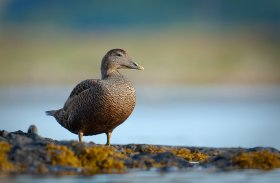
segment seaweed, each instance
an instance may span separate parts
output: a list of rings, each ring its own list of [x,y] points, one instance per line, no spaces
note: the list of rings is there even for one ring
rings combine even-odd
[[[50,157],[50,161],[51,165],[57,165],[75,167],[80,167],[81,165],[80,161],[79,160],[72,150],[71,151],[68,147],[61,145],[56,145],[51,143],[46,146],[48,156]]]
[[[187,161],[195,161],[202,162],[208,159],[209,156],[206,154],[198,152],[193,152],[186,148],[182,148],[178,149],[177,148],[173,148],[172,151],[174,154],[185,159]]]
[[[125,167],[123,159],[126,159],[126,156],[116,151],[113,147],[101,146],[95,146],[93,147],[85,148],[78,156],[84,169],[84,173],[90,174],[101,173],[121,173],[125,171],[126,167]]]
[[[264,151],[248,152],[244,152],[237,154],[239,155],[234,156],[232,160],[234,165],[238,167],[238,168],[247,169],[254,169],[271,170],[276,168],[280,168],[280,154],[278,153],[274,153],[267,150],[262,150]]]
[[[124,172],[126,168],[123,161],[126,157],[126,156],[118,152],[112,147],[103,146],[83,147],[80,151],[76,153],[68,147],[62,145],[48,144],[47,149],[48,156],[50,157],[50,161],[51,165],[56,165],[77,168],[82,168],[82,173],[86,174],[107,173],[119,173]],[[71,147],[76,148],[72,146],[78,145],[73,143]]]
[[[15,166],[8,160],[8,153],[9,153],[11,149],[10,144],[4,141],[0,141],[0,169],[1,172],[10,172],[14,170],[15,170]]]

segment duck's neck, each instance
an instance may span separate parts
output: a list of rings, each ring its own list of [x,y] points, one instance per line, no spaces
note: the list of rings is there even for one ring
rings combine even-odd
[[[106,79],[118,77],[123,77],[121,73],[117,70],[113,69],[115,70],[105,69],[101,69],[101,71],[102,79]]]

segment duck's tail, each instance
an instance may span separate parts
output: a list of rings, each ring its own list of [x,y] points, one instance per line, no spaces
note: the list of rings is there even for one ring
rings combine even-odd
[[[46,115],[51,116],[55,116],[55,113],[58,111],[56,110],[52,110],[48,111],[45,111]]]
[[[46,115],[51,116],[53,116],[56,120],[57,121],[63,126],[64,126],[65,120],[66,122],[68,118],[67,117],[66,115],[65,117],[65,112],[61,109],[57,109],[59,110],[55,110],[45,111]]]

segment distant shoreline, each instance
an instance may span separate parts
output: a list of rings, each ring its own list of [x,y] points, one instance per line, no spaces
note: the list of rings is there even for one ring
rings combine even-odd
[[[262,31],[253,33],[257,29],[249,30],[237,30],[233,31],[217,32],[202,28],[191,30],[185,27],[176,27],[155,31],[148,30],[146,31],[116,31],[108,33],[104,32],[92,32],[84,34],[77,32],[70,33],[65,30],[50,33],[30,28],[30,30],[17,32],[9,29],[0,40],[1,49],[0,54],[0,85],[11,84],[50,84],[75,83],[88,78],[100,78],[100,63],[105,51],[110,48],[121,47],[127,50],[133,58],[147,69],[140,75],[135,75],[128,71],[124,72],[133,83],[160,84],[245,84],[249,85],[266,84],[280,84],[279,60],[280,56],[278,42],[263,33]]]

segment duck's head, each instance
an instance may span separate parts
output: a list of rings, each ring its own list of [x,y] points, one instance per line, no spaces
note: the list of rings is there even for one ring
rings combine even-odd
[[[102,78],[106,77],[112,73],[113,73],[119,69],[131,69],[144,70],[144,68],[132,60],[128,55],[125,50],[121,49],[113,49],[109,51],[108,51],[104,57],[103,57],[101,66]]]

